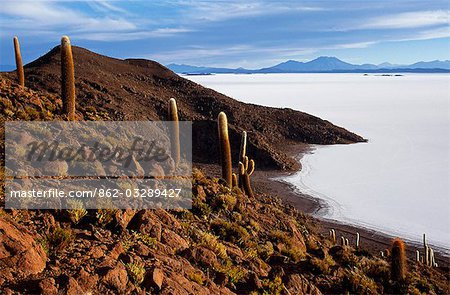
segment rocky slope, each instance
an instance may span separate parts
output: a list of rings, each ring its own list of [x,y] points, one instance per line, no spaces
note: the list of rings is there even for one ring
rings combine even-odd
[[[317,234],[315,221],[289,206],[283,205],[279,199],[264,195],[249,199],[236,188],[231,191],[220,184],[218,179],[207,177],[199,170],[193,170],[193,209],[172,211],[159,210],[90,210],[78,220],[74,219],[76,212],[47,210],[36,211],[14,210],[6,212],[0,209],[0,290],[5,294],[142,294],[146,292],[153,294],[342,294],[347,292],[361,294],[377,294],[398,291],[399,286],[391,280],[389,258],[376,257],[361,248],[356,250],[352,245],[346,246],[336,245],[328,238]],[[445,271],[408,261],[409,269],[406,282],[401,285],[399,290],[413,294],[447,294],[449,290]]]

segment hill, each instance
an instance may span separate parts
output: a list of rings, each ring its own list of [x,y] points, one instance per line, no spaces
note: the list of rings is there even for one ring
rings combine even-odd
[[[305,113],[286,108],[271,108],[242,103],[224,95],[183,78],[156,62],[148,60],[136,59],[121,60],[99,55],[83,48],[73,47],[75,66],[78,110],[84,119],[90,119],[85,114],[91,110],[100,113],[108,114],[108,119],[119,120],[156,120],[165,119],[167,115],[167,102],[172,97],[176,98],[180,111],[180,120],[194,120],[193,137],[193,151],[194,161],[201,163],[209,163],[216,162],[218,158],[216,119],[219,111],[227,112],[231,126],[230,134],[233,153],[237,158],[241,131],[246,129],[250,136],[250,151],[254,150],[261,168],[276,168],[295,169],[296,161],[286,155],[281,148],[289,143],[337,144],[361,142],[363,138],[329,122]],[[60,60],[59,47],[55,48],[24,68],[28,87],[39,91],[56,95],[60,93],[59,83],[54,83],[60,79]],[[3,74],[14,79],[14,73]]]

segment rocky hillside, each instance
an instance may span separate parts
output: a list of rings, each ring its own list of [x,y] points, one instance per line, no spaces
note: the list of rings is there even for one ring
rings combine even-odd
[[[230,129],[233,152],[237,159],[240,131],[248,130],[250,142],[249,152],[254,151],[259,168],[295,168],[296,162],[285,154],[280,148],[290,142],[300,142],[320,144],[352,143],[363,141],[361,137],[321,119],[302,112],[286,109],[271,108],[242,103],[210,89],[205,88],[177,75],[157,62],[137,59],[121,60],[99,55],[88,50],[73,46],[78,108],[80,118],[91,119],[83,110],[105,114],[101,119],[128,120],[158,120],[167,118],[167,101],[172,97],[176,98],[180,112],[180,120],[194,120],[193,136],[194,158],[196,162],[210,163],[218,159],[218,148],[210,148],[216,146],[217,138],[215,121],[220,110],[226,112],[231,124]],[[59,46],[25,67],[26,86],[43,93],[59,96],[60,84],[54,82],[60,80],[60,50]],[[15,79],[15,73],[3,74],[0,75]]]
[[[372,294],[400,292],[435,294],[448,294],[449,288],[445,272],[410,261],[405,282],[400,284],[391,279],[389,258],[376,257],[363,249],[355,249],[353,245],[341,246],[317,233],[315,221],[291,207],[282,204],[279,199],[263,195],[249,200],[237,187],[231,191],[220,184],[218,179],[207,177],[199,170],[193,170],[193,209],[176,211],[156,210],[122,210],[57,211],[51,210],[35,211],[15,210],[7,212],[0,209],[0,290],[5,294],[145,294],[235,294],[343,294],[347,292],[361,294]]]

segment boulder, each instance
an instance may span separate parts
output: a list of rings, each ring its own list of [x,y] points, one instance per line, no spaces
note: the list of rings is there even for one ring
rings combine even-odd
[[[190,251],[184,251],[187,252],[185,257],[189,259],[191,259],[200,265],[206,268],[214,268],[218,266],[219,264],[216,254],[212,251],[206,247],[200,246],[201,247],[196,247]]]
[[[116,290],[116,291],[120,293],[124,293],[126,290],[128,281],[128,277],[127,272],[124,266],[120,264],[117,264],[115,268],[109,269],[103,277],[102,282],[111,288]]]
[[[189,247],[189,245],[186,240],[174,232],[168,229],[164,229],[162,233],[161,242],[172,248],[175,252],[182,251]]]
[[[162,228],[161,224],[158,220],[158,217],[150,210],[140,210],[133,218],[130,222],[128,228],[138,231],[142,233],[147,234],[157,239],[157,241],[161,241],[161,234]]]
[[[164,272],[159,268],[154,268],[146,273],[144,278],[143,285],[146,289],[150,290],[150,289],[154,288],[161,291],[164,278]]]
[[[42,280],[41,280],[38,285],[39,291],[40,294],[45,295],[56,295],[58,294],[58,290],[56,286],[56,284],[54,278],[46,278]]]
[[[1,268],[0,277],[4,275],[8,272],[20,275],[27,275],[38,274],[45,268],[46,264],[47,256],[44,250],[40,244],[36,242],[35,237],[24,228],[5,216],[4,217],[0,216],[0,270]]]
[[[127,209],[123,210],[118,210],[115,215],[115,219],[117,223],[117,226],[122,230],[126,229],[129,223],[135,214],[135,211],[131,209]]]

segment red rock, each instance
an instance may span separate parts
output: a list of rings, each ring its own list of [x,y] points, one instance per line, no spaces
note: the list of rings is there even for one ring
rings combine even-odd
[[[126,269],[121,264],[117,264],[115,268],[108,270],[102,280],[106,285],[114,289],[120,293],[122,293],[126,291],[128,281],[128,277]]]
[[[174,230],[177,229],[181,229],[181,226],[178,220],[164,209],[156,209],[154,212],[159,218],[162,224]]]
[[[1,268],[0,277],[1,277],[9,271],[13,273],[25,275],[36,274],[41,272],[45,268],[47,257],[41,245],[35,241],[35,237],[29,233],[26,229],[20,226],[8,218],[0,216],[0,270]]]
[[[119,209],[115,216],[116,221],[119,227],[123,230],[127,228],[128,224],[131,220],[135,214],[135,211],[131,209],[127,209],[123,211]]]
[[[157,288],[157,290],[161,290],[164,279],[164,272],[159,268],[155,268],[152,270],[147,272],[144,278],[143,285],[146,289]]]
[[[151,249],[147,246],[143,244],[138,244],[135,248],[135,252],[140,256],[144,256],[145,257],[150,255]]]
[[[109,257],[114,260],[117,260],[120,254],[124,253],[124,250],[121,242],[117,242],[113,247],[113,248],[110,253],[108,257]]]
[[[81,269],[77,278],[77,281],[79,285],[83,290],[85,293],[95,290],[93,289],[97,286],[98,280],[99,278],[97,274],[90,274],[83,269]]]
[[[55,280],[52,278],[48,278],[41,280],[38,286],[39,288],[39,293],[43,295],[54,295],[58,294],[58,290],[56,286]]]
[[[162,233],[162,237],[161,240],[162,242],[170,247],[175,251],[181,251],[189,247],[188,242],[174,232],[168,229],[164,229]]]
[[[218,261],[215,253],[209,249],[208,249],[204,247],[197,247],[193,249],[192,254],[192,258],[198,263],[202,266],[207,267],[213,268],[217,266],[218,265]]]
[[[129,228],[136,230],[142,233],[147,234],[157,239],[157,241],[161,241],[161,234],[162,228],[161,223],[157,220],[157,216],[150,210],[141,210],[132,219],[129,224]]]
[[[75,295],[82,294],[84,293],[83,289],[79,286],[78,282],[72,277],[69,277],[69,279],[66,288],[66,293],[64,294],[71,295]]]
[[[104,256],[104,253],[101,247],[99,246],[95,246],[89,251],[89,254],[92,258],[96,259],[101,257]]]

